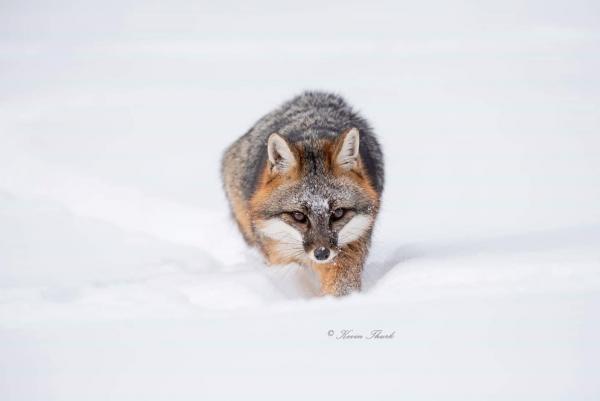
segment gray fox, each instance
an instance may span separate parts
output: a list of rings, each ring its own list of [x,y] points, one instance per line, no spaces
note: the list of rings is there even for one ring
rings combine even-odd
[[[339,296],[360,290],[362,269],[368,252],[374,223],[380,207],[380,200],[384,184],[384,166],[381,148],[368,123],[338,95],[315,91],[309,91],[297,96],[263,117],[244,135],[237,140],[225,151],[222,161],[222,177],[225,191],[235,220],[246,242],[260,250],[269,264],[297,263],[314,269],[319,275],[322,294]]]

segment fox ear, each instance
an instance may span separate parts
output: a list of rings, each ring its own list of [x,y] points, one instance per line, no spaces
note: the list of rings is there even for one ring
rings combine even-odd
[[[268,153],[268,158],[274,172],[283,173],[288,171],[296,165],[296,159],[288,143],[283,137],[276,133],[272,133],[268,139],[267,149]]]
[[[354,168],[358,165],[359,149],[360,136],[357,128],[351,128],[351,129],[342,134],[338,141],[336,160],[337,165],[343,169],[350,170]]]

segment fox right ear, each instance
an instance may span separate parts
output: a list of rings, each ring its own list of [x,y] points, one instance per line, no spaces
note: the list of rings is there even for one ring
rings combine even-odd
[[[276,133],[272,133],[268,139],[267,149],[269,162],[272,168],[272,171],[279,173],[284,173],[288,171],[296,165],[296,159],[287,141],[283,137]]]
[[[336,164],[345,170],[350,170],[354,168],[358,165],[360,136],[357,128],[352,128],[339,136],[336,153]]]

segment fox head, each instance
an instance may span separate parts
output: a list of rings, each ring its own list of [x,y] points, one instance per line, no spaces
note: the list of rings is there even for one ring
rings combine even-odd
[[[360,154],[360,133],[356,128],[352,128],[335,137],[306,136],[294,142],[275,133],[268,138],[266,165],[260,179],[258,188],[251,200],[251,208],[255,231],[270,246],[266,253],[276,253],[275,259],[282,263],[291,262],[334,263],[337,256],[349,245],[356,241],[369,238],[379,206],[379,195],[373,188],[363,166]]]

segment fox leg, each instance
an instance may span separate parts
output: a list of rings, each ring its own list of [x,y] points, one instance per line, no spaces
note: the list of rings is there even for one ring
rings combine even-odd
[[[321,289],[322,295],[328,295],[341,296],[360,291],[361,287],[361,276],[366,255],[366,248],[359,245],[342,250],[333,263],[325,264],[318,264],[314,266],[320,277]]]
[[[319,267],[318,270],[320,276],[321,286],[321,293],[324,295],[328,295],[341,296],[350,294],[352,292],[360,291],[361,287],[361,274],[362,266],[357,266],[348,268],[334,265],[330,265],[327,267]]]

